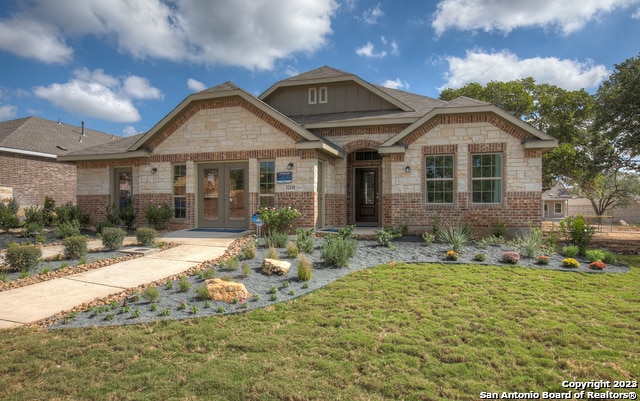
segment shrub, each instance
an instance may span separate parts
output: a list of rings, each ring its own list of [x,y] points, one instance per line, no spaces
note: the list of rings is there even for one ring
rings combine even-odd
[[[58,224],[55,230],[56,235],[60,238],[64,238],[72,236],[80,235],[80,224],[78,220],[73,220],[71,221],[65,221],[58,223]]]
[[[164,203],[165,204],[149,204],[146,211],[146,220],[154,229],[159,230],[163,230],[167,228],[169,223],[173,216],[173,212],[171,208],[168,204]]]
[[[459,258],[459,253],[454,250],[450,250],[446,252],[445,259],[451,261],[457,261]]]
[[[217,273],[214,267],[212,266],[210,266],[204,270],[202,275],[203,279],[211,279],[216,277],[217,275]]]
[[[86,236],[79,235],[75,236],[68,237],[63,240],[64,252],[64,256],[68,259],[81,259],[88,253],[87,246],[88,241]]]
[[[279,256],[277,251],[274,246],[270,246],[265,254],[265,258],[268,259],[279,260]]]
[[[605,257],[605,252],[601,250],[586,250],[585,254],[587,258],[590,262],[603,261]]]
[[[43,234],[44,230],[44,226],[36,222],[32,222],[30,223],[26,223],[23,227],[21,231],[21,236],[25,238],[29,238],[33,236],[34,235],[38,235]]]
[[[109,250],[117,250],[121,248],[123,244],[124,239],[126,235],[126,231],[122,229],[114,227],[107,227],[109,228],[104,228],[101,234],[103,247]]]
[[[298,255],[297,274],[298,280],[303,281],[307,281],[311,280],[312,276],[312,264],[304,254]]]
[[[550,257],[545,255],[541,255],[537,257],[537,263],[541,265],[548,265],[550,261]]]
[[[247,260],[254,259],[257,251],[253,240],[251,240],[242,247],[241,252],[242,258]]]
[[[521,255],[528,258],[532,258],[539,254],[542,247],[544,243],[544,237],[541,229],[537,227],[531,227],[526,233],[518,235],[515,241],[516,245],[519,250]]]
[[[520,259],[520,255],[518,252],[508,251],[503,253],[501,260],[505,263],[513,264],[517,264]]]
[[[504,233],[505,235],[507,228],[507,224],[504,222],[498,221],[494,223],[493,228],[493,236],[497,238],[504,238]]]
[[[14,243],[10,243],[6,249],[5,258],[12,270],[23,272],[27,272],[38,264],[41,257],[42,257],[42,253],[40,249],[33,245],[18,245]]]
[[[231,271],[235,271],[238,270],[239,266],[239,261],[237,257],[235,256],[227,260],[226,265],[227,269]]]
[[[146,228],[138,228],[135,233],[137,242],[144,246],[153,246],[154,242],[157,235],[157,231],[152,228]]]
[[[596,270],[603,270],[605,267],[606,269],[606,264],[604,262],[600,261],[593,261],[595,262],[591,262],[589,265],[590,268]]]
[[[571,246],[567,246],[563,247],[562,252],[563,255],[567,257],[572,258],[578,255],[579,251],[578,247],[573,245]]]
[[[264,237],[265,246],[270,247],[272,246],[278,248],[283,248],[287,245],[289,238],[288,234],[276,231],[269,230],[267,235]]]
[[[142,292],[141,297],[150,303],[154,303],[158,301],[160,295],[159,290],[155,287],[152,286],[148,287]]]
[[[131,229],[135,223],[137,215],[136,215],[134,206],[133,199],[127,201],[126,205],[120,208],[119,213],[119,218],[125,226],[127,230]]]
[[[298,257],[299,251],[297,245],[293,242],[289,242],[287,245],[287,250],[286,248],[285,254],[287,258],[294,258]]]
[[[451,246],[454,251],[458,252],[462,251],[463,247],[469,243],[473,237],[473,233],[471,225],[467,223],[464,223],[459,226],[449,225],[440,227],[436,236],[438,241]]]
[[[476,245],[480,247],[481,248],[485,248],[488,246],[500,246],[504,244],[506,244],[507,241],[502,237],[489,236],[481,239],[476,242]]]
[[[587,223],[581,215],[578,215],[574,217],[570,216],[560,221],[560,232],[563,237],[574,245],[578,247],[578,254],[584,256],[595,232],[595,227]]]
[[[285,233],[285,234],[289,232],[293,225],[293,221],[300,217],[301,213],[297,209],[292,206],[277,208],[264,206],[259,209],[260,216],[263,220],[268,230],[272,232]]]
[[[191,284],[185,276],[181,276],[183,277],[180,277],[178,285],[180,293],[181,292],[187,292],[191,288]]]
[[[252,270],[249,264],[245,262],[245,263],[242,264],[241,269],[243,277],[248,277],[251,273]]]
[[[6,232],[11,228],[16,226],[19,224],[19,220],[17,216],[17,213],[19,209],[19,205],[17,201],[13,198],[6,204],[0,201],[0,229]]]
[[[338,236],[342,237],[344,239],[349,239],[353,238],[353,230],[354,232],[356,226],[354,225],[349,225],[342,228],[338,229]]]
[[[198,299],[203,300],[210,300],[211,296],[206,286],[198,286],[195,290]]]
[[[24,207],[25,220],[25,224],[35,223],[43,227],[46,225],[48,219],[44,212],[43,208],[39,206],[30,206],[25,208]]]
[[[479,253],[474,256],[474,260],[481,262],[484,262],[486,259],[487,255],[483,253]]]
[[[70,222],[76,220],[79,222],[81,227],[85,227],[89,225],[90,219],[89,215],[83,211],[79,206],[73,205],[70,201],[64,205],[56,207],[55,212],[57,217],[57,221],[59,224],[63,222]]]
[[[302,229],[296,229],[296,244],[300,252],[311,254],[313,253],[315,246],[314,241],[312,235],[314,231],[313,229],[306,230]]]
[[[105,219],[107,221],[112,225],[110,226],[117,226],[120,222],[120,217],[118,208],[116,204],[109,204],[111,205],[107,205]]]
[[[607,264],[613,264],[617,263],[617,259],[615,254],[608,250],[604,249],[602,250],[605,254],[605,255],[602,261]]]
[[[401,233],[392,228],[385,228],[382,230],[374,230],[375,235],[377,243],[380,245],[388,247],[393,239],[401,236]]]
[[[426,232],[422,234],[422,237],[424,241],[427,246],[431,244],[434,240],[436,235],[429,233]]]
[[[334,235],[326,235],[323,240],[323,245],[321,255],[322,260],[331,265],[339,267],[344,267],[348,266],[350,260],[356,252],[357,242],[353,240]]]
[[[116,224],[113,223],[107,219],[104,219],[95,224],[95,229],[97,234],[101,234],[103,229],[109,227],[116,227]]]
[[[579,267],[580,264],[579,263],[576,259],[572,258],[566,258],[562,260],[562,264],[564,267],[571,268],[575,268]]]

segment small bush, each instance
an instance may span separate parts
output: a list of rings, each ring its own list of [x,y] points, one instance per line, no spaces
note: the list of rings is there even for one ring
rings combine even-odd
[[[595,261],[591,263],[590,262],[589,266],[591,269],[598,270],[602,270],[606,268],[606,264],[604,262],[600,261]]]
[[[103,230],[101,235],[102,237],[102,243],[104,248],[110,250],[116,250],[120,249],[123,245],[124,238],[126,237],[126,231],[122,229],[113,227],[109,227],[104,229]]]
[[[187,292],[191,288],[191,284],[185,276],[181,276],[183,277],[180,277],[178,285],[180,293],[181,292]]]
[[[239,266],[239,261],[237,257],[235,255],[234,257],[227,260],[226,265],[227,269],[231,271],[235,271],[238,270]]]
[[[293,221],[300,217],[301,213],[295,208],[291,206],[277,208],[265,206],[260,208],[259,213],[265,224],[270,232],[275,232],[287,234],[293,225]],[[285,242],[281,247],[286,246],[286,240]]]
[[[441,226],[438,231],[436,238],[439,242],[450,245],[453,250],[457,252],[461,252],[464,246],[468,244],[473,237],[473,231],[471,225],[467,223],[464,223],[458,226],[452,225]]]
[[[108,227],[116,227],[116,224],[113,223],[107,219],[104,219],[95,224],[95,229],[97,234],[101,234],[104,229]]]
[[[562,252],[563,255],[569,258],[572,258],[578,255],[579,251],[578,247],[572,245],[570,246],[563,247]]]
[[[561,220],[559,225],[561,234],[565,239],[569,241],[574,245],[578,247],[578,254],[584,256],[595,232],[595,227],[589,224],[580,214],[574,217],[570,216]]]
[[[160,205],[150,204],[148,205],[145,216],[147,221],[154,229],[159,230],[163,230],[167,228],[169,223],[173,216],[173,211],[169,205],[165,203]]]
[[[217,273],[214,267],[212,266],[204,270],[202,275],[203,279],[211,279],[216,277],[217,275]]]
[[[71,236],[75,236],[80,234],[80,224],[78,220],[73,220],[71,221],[65,221],[58,223],[58,224],[55,230],[56,235],[60,238],[66,238]]]
[[[19,224],[19,220],[17,216],[17,213],[19,209],[19,205],[17,201],[13,198],[6,204],[0,201],[0,229],[6,232],[11,228],[15,227]]]
[[[323,245],[321,255],[322,260],[331,265],[339,267],[344,267],[348,266],[350,259],[354,256],[357,245],[356,241],[340,236],[328,235],[323,238]]]
[[[586,250],[585,255],[590,262],[603,261],[605,257],[605,252],[601,250]]]
[[[508,251],[503,253],[501,260],[505,263],[513,264],[517,264],[520,259],[520,255],[518,252]]]
[[[579,262],[576,259],[572,258],[566,258],[562,260],[562,264],[564,267],[571,268],[576,268],[580,266]]]
[[[339,236],[344,239],[349,239],[353,238],[353,230],[354,232],[356,226],[354,225],[349,225],[342,228],[338,229],[338,236]]]
[[[521,255],[527,258],[533,258],[539,254],[541,249],[544,244],[544,237],[541,229],[537,227],[531,227],[526,233],[518,235],[515,241],[516,245],[519,250]]]
[[[481,248],[486,248],[489,246],[500,246],[506,244],[507,241],[502,237],[489,236],[476,241],[476,245]]]
[[[5,258],[12,270],[23,272],[27,272],[38,264],[41,257],[42,257],[42,253],[40,249],[33,245],[18,245],[12,242],[7,248],[5,255]]]
[[[134,226],[137,215],[136,215],[134,206],[133,199],[132,199],[128,201],[126,205],[120,208],[119,213],[119,217],[122,222],[125,226],[128,231]]]
[[[249,264],[245,262],[245,263],[242,264],[241,269],[243,277],[247,277],[251,274],[252,270]]]
[[[160,295],[159,290],[155,287],[150,286],[145,289],[145,290],[141,295],[141,297],[150,303],[154,303],[158,301]]]
[[[76,220],[79,222],[81,227],[85,227],[88,226],[90,219],[89,215],[82,210],[79,206],[73,205],[70,201],[64,205],[56,207],[55,212],[57,219],[58,224],[65,222],[70,222]]]
[[[617,263],[617,259],[615,254],[608,250],[604,249],[602,250],[605,254],[605,255],[602,261],[607,264],[613,264]]]
[[[459,258],[459,253],[454,250],[448,250],[445,255],[445,259],[449,261],[457,261]]]
[[[537,263],[541,265],[548,265],[550,261],[550,260],[549,256],[543,255],[541,255],[537,257]]]
[[[312,276],[312,264],[304,254],[298,256],[297,274],[298,280],[303,281],[307,281],[311,280]]]
[[[21,236],[24,238],[30,238],[35,235],[40,235],[44,233],[44,226],[36,222],[32,222],[30,223],[26,223],[23,227],[21,231]]]
[[[255,244],[253,240],[251,240],[242,247],[241,252],[242,258],[246,260],[250,260],[255,258],[257,250],[256,249]]]
[[[24,207],[25,224],[35,223],[43,227],[45,226],[48,220],[47,216],[46,216],[43,208],[39,206],[30,206],[25,208]]]
[[[431,245],[435,238],[435,235],[430,233],[425,232],[425,233],[422,234],[422,237],[426,245]]]
[[[507,224],[504,222],[498,221],[494,223],[493,228],[493,236],[497,238],[504,238],[504,234],[506,233],[507,229]]]
[[[70,259],[80,259],[84,257],[88,253],[87,244],[88,241],[86,236],[79,235],[75,236],[68,237],[63,240],[64,252],[65,258]]]
[[[198,286],[195,290],[198,299],[203,300],[210,300],[211,298],[210,294],[206,286]]]
[[[152,228],[138,228],[135,233],[136,237],[138,243],[144,246],[152,246],[157,236],[157,231]]]
[[[287,250],[286,248],[285,254],[287,258],[294,258],[298,257],[299,251],[297,245],[293,242],[289,242],[287,245]]]
[[[314,252],[315,244],[312,235],[314,231],[313,229],[305,230],[299,228],[296,232],[296,244],[300,252],[311,254]]]
[[[376,240],[378,244],[382,246],[389,247],[391,242],[395,238],[400,237],[402,234],[398,231],[392,228],[385,228],[382,230],[374,230]]]
[[[287,245],[289,237],[287,233],[275,231],[270,230],[266,236],[264,240],[265,242],[265,246],[269,247],[272,246],[278,248],[283,248]]]
[[[265,258],[268,259],[279,260],[279,256],[277,251],[274,246],[270,246],[265,254]]]
[[[484,262],[486,259],[487,255],[483,253],[479,253],[475,255],[474,258],[475,261]]]

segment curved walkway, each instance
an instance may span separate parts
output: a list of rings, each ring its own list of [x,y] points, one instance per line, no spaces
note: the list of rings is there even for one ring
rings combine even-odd
[[[158,239],[179,244],[171,249],[115,264],[105,267],[6,291],[0,292],[0,329],[12,328],[41,320],[95,299],[119,293],[126,289],[135,287],[183,272],[193,266],[208,260],[214,259],[222,255],[233,241],[246,233],[240,233],[182,230],[163,234]],[[62,250],[50,248],[46,251],[56,255]],[[124,244],[135,242],[129,238]]]

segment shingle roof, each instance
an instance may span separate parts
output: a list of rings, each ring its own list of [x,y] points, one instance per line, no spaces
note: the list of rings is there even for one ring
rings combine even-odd
[[[89,147],[113,141],[113,136],[106,133],[86,128],[84,130],[84,136],[82,136],[82,128],[75,126],[33,116],[2,122],[0,122],[0,147],[4,148],[43,153],[60,156]]]
[[[144,135],[144,133],[122,138],[116,136],[117,139],[101,144],[85,148],[74,152],[70,152],[64,156],[89,155],[121,155],[127,152],[132,145]]]

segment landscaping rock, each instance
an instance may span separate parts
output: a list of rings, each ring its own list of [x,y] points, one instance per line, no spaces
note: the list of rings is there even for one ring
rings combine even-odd
[[[235,301],[250,298],[251,294],[246,289],[244,285],[240,283],[226,281],[216,278],[205,280],[205,285],[209,293],[212,300],[221,301],[231,303]]]
[[[278,275],[285,275],[288,273],[292,263],[286,261],[282,261],[271,259],[264,259],[262,266],[262,273],[269,275],[275,274]]]

